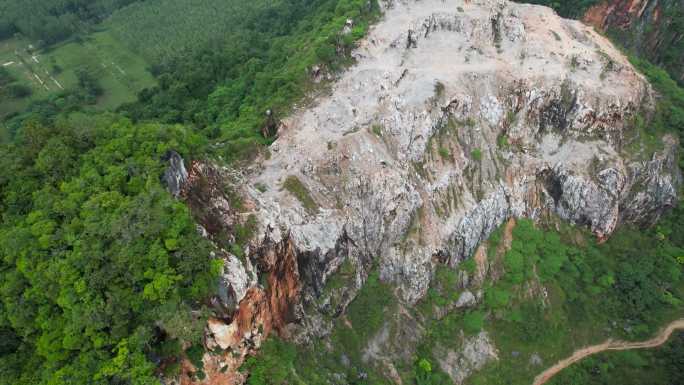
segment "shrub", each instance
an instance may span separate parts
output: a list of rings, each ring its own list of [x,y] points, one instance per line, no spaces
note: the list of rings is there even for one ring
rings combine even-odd
[[[470,258],[470,259],[463,261],[460,265],[463,269],[465,271],[469,273],[471,273],[475,272],[477,266],[476,265],[476,261],[475,263],[474,259]]]
[[[438,151],[440,156],[444,159],[448,159],[450,156],[450,152],[447,148],[443,147],[440,147]]]
[[[291,378],[294,371],[294,365],[297,355],[297,351],[294,345],[288,343],[276,338],[269,338],[262,346],[258,355],[253,357],[248,358],[241,368],[241,370],[250,372],[247,380],[247,384],[252,385],[277,385],[289,383],[296,384]]]
[[[507,306],[510,300],[510,295],[508,291],[504,289],[499,287],[494,286],[489,288],[485,292],[485,304],[490,308],[494,309],[498,309],[503,308]]]
[[[482,160],[482,153],[481,149],[477,148],[471,151],[471,156],[474,160],[479,162],[480,161]]]
[[[468,334],[474,334],[479,333],[483,326],[484,322],[484,314],[478,311],[474,311],[466,314],[463,319],[464,332]]]
[[[393,305],[394,299],[391,289],[388,285],[380,281],[379,277],[377,272],[370,274],[366,282],[354,300],[348,307],[348,314],[354,329],[362,341],[366,341],[376,333],[381,327],[384,322],[386,312],[388,312]]]

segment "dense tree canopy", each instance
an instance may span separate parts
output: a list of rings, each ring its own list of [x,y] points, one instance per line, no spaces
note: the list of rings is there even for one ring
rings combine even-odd
[[[81,30],[87,30],[90,25],[100,21],[117,9],[139,0],[1,0],[0,5],[0,40],[7,38],[18,32],[32,39],[45,45],[49,45],[60,41]]]
[[[196,342],[202,326],[193,333],[184,329],[193,325],[188,306],[195,305],[213,286],[213,275],[208,246],[200,237],[185,205],[172,199],[160,183],[165,153],[172,148],[189,155],[201,142],[184,128],[154,124],[136,125],[120,118],[73,115],[50,126],[28,121],[20,131],[18,143],[1,150],[0,201],[0,330],[12,344],[4,346],[0,361],[0,384],[154,383],[153,345],[158,344],[162,327],[167,339]]]

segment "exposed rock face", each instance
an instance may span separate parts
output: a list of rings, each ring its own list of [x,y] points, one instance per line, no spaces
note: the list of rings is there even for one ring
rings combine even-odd
[[[180,193],[190,208],[195,218],[202,227],[202,231],[206,236],[210,236],[217,241],[234,241],[230,239],[221,239],[229,234],[234,234],[235,223],[241,222],[236,208],[231,205],[230,198],[224,188],[225,185],[230,183],[235,177],[226,170],[211,166],[201,162],[193,162],[189,173]]]
[[[169,164],[164,174],[163,179],[169,191],[174,197],[178,197],[181,193],[182,186],[187,182],[188,174],[184,164],[183,158],[176,151],[169,151],[166,157]]]
[[[538,217],[546,211],[590,228],[600,237],[608,237],[621,222],[650,224],[675,202],[678,182],[675,139],[667,136],[663,147],[652,151],[639,144],[639,132],[632,127],[633,116],[653,110],[653,94],[648,84],[607,40],[580,22],[560,19],[550,8],[492,0],[423,0],[393,2],[354,54],[357,62],[313,108],[296,112],[279,129],[280,138],[271,146],[271,156],[249,171],[244,184],[247,211],[255,215],[260,228],[244,262],[229,257],[223,283],[226,318],[210,322],[206,343],[233,351],[224,358],[207,355],[208,367],[230,366],[231,372],[272,330],[301,342],[328,333],[332,324],[322,314],[338,316],[354,297],[373,265],[379,267],[382,279],[395,283],[403,300],[411,305],[425,294],[437,262],[455,266],[470,255],[502,223],[517,217]],[[187,200],[197,203],[207,235],[214,238],[245,219],[231,212],[230,200],[214,186],[223,173],[199,163],[190,172]],[[456,367],[476,367],[497,355],[484,333],[464,342],[464,352],[448,352],[440,365],[458,382],[463,380]],[[328,278],[346,263],[353,267],[347,286],[331,294],[323,290]],[[395,343],[380,333],[365,353],[368,359],[381,359],[378,352]],[[478,295],[469,294],[458,302],[471,307]],[[296,189],[284,187],[285,180],[298,181]],[[207,371],[208,383],[223,374]],[[259,285],[251,269],[269,284]]]
[[[476,298],[470,291],[467,290],[462,293],[461,294],[458,299],[455,306],[458,308],[463,307],[468,307],[473,306],[477,303],[477,299]]]
[[[185,183],[179,186],[178,193],[189,206],[200,225],[200,231],[213,242],[218,250],[211,256],[224,262],[215,297],[211,299],[215,317],[209,319],[205,333],[205,344],[208,350],[221,352],[206,353],[203,358],[203,371],[207,376],[201,381],[194,376],[197,370],[187,359],[183,362],[181,375],[175,383],[184,384],[227,385],[244,383],[245,375],[237,370],[248,355],[256,353],[264,340],[273,330],[285,337],[289,336],[288,325],[299,320],[298,309],[301,285],[295,245],[289,237],[280,237],[277,241],[265,236],[258,247],[252,247],[249,251],[250,258],[241,258],[222,248],[235,240],[226,238],[227,234],[234,233],[237,226],[245,226],[250,212],[254,210],[253,202],[231,198],[230,194],[238,194],[231,187],[238,177],[227,169],[195,161],[186,177]]]
[[[470,2],[429,0],[418,2],[395,2],[386,12],[385,20],[375,26],[355,54],[358,61],[334,86],[331,95],[321,99],[316,107],[295,113],[271,149],[273,154],[251,178],[250,183],[268,186],[267,192],[250,189],[262,227],[273,229],[268,235],[276,240],[288,235],[302,254],[301,262],[317,268],[307,271],[305,289],[319,286],[347,255],[366,267],[378,259],[383,278],[400,285],[404,300],[414,302],[426,292],[435,259],[455,265],[472,254],[476,246],[509,217],[536,216],[548,209],[568,220],[589,226],[598,236],[607,237],[621,221],[652,223],[674,200],[678,175],[673,164],[675,147],[668,144],[661,152],[638,154],[631,122],[637,111],[652,107],[652,91],[646,82],[608,41],[580,22],[559,19],[549,8],[491,0]],[[296,196],[280,186],[288,176],[296,176],[321,208],[314,214],[304,209]]]
[[[442,371],[449,375],[455,384],[461,384],[469,375],[483,367],[490,361],[498,359],[496,350],[492,344],[487,333],[483,331],[474,336],[464,338],[462,348],[458,351],[449,350],[437,348],[436,352],[442,351],[439,355],[438,362]]]
[[[623,44],[642,53],[652,61],[665,66],[674,78],[678,79],[680,83],[684,82],[684,51],[682,51],[684,35],[681,22],[675,18],[684,15],[684,0],[606,0],[588,10],[584,17],[584,21],[603,31],[619,32],[617,36]],[[664,58],[671,55],[678,55],[677,59],[664,64]]]
[[[238,305],[246,295],[248,290],[257,284],[257,278],[253,267],[248,259],[243,262],[233,254],[226,254],[224,258],[223,270],[219,280],[217,294],[218,300],[217,307],[221,307],[225,314],[230,315],[236,309]]]

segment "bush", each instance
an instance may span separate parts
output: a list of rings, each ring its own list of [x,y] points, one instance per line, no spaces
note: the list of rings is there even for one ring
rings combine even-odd
[[[262,346],[257,356],[253,357],[249,357],[241,368],[241,370],[250,372],[246,384],[253,385],[265,385],[298,384],[299,382],[291,378],[293,373],[294,365],[297,356],[297,352],[295,346],[276,338],[269,338]]]
[[[355,298],[348,307],[348,314],[355,331],[359,336],[362,341],[368,341],[382,326],[385,319],[385,315],[392,311],[395,301],[390,286],[381,282],[377,272],[370,274],[364,285]]]
[[[471,151],[471,156],[473,159],[474,160],[478,162],[482,160],[482,153],[481,149],[477,148]]]
[[[451,383],[449,377],[442,373],[433,370],[431,362],[424,358],[418,361],[415,368],[414,373],[416,381],[416,385],[446,385]]]
[[[510,299],[510,293],[506,289],[499,287],[494,286],[489,288],[485,291],[485,302],[486,306],[492,309],[500,309],[505,307],[509,305]]]
[[[450,150],[444,147],[440,147],[438,151],[440,156],[444,159],[446,159],[450,158]]]
[[[466,314],[463,319],[463,324],[465,333],[470,334],[474,334],[478,333],[482,330],[484,322],[484,314],[478,311],[474,311]]]

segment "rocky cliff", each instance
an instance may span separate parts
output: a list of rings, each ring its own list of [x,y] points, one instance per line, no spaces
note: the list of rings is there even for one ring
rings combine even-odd
[[[653,110],[654,94],[647,82],[608,41],[582,22],[560,19],[550,8],[493,0],[426,0],[386,2],[384,16],[354,53],[356,61],[312,106],[303,107],[279,125],[279,138],[270,148],[269,154],[241,175],[200,163],[192,166],[183,193],[200,217],[207,235],[215,239],[237,226],[252,221],[256,231],[244,258],[225,253],[224,279],[217,299],[224,316],[210,320],[206,344],[225,353],[205,355],[206,383],[239,383],[244,377],[234,371],[246,355],[254,351],[271,330],[301,343],[326,334],[331,328],[330,318],[342,313],[373,268],[378,270],[383,281],[393,283],[403,303],[411,306],[425,294],[437,264],[454,267],[470,256],[492,231],[510,218],[554,215],[589,228],[599,237],[607,237],[622,223],[651,224],[677,200],[676,139],[667,135],[660,141],[646,141],[644,124]],[[333,292],[322,290],[332,274],[343,267],[348,271],[346,283]],[[239,211],[218,186],[233,184],[244,200]],[[444,366],[462,359],[458,352],[446,354]],[[490,350],[485,335],[471,344]]]
[[[667,69],[673,78],[677,79],[680,83],[684,82],[684,1],[680,0],[607,0],[589,9],[584,17],[584,21],[602,31],[610,33],[628,48],[632,49]]]

